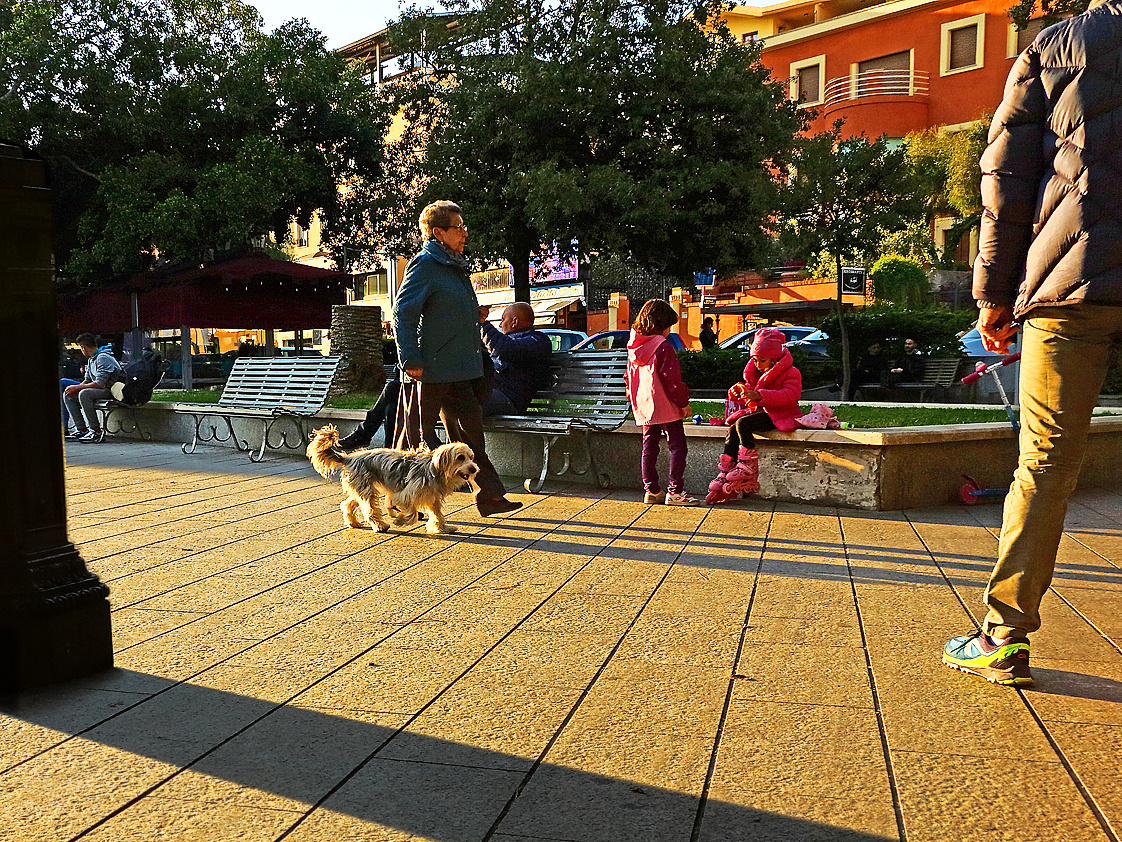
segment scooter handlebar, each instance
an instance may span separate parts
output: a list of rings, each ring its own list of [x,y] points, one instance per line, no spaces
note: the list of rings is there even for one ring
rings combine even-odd
[[[1003,359],[989,366],[975,371],[963,377],[960,382],[965,385],[975,382],[985,374],[989,373],[1001,367],[1017,362],[1021,356],[1021,352],[1003,358]]]

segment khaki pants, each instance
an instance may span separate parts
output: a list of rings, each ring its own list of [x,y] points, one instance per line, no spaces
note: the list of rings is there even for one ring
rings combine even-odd
[[[1066,306],[1036,308],[1027,314],[1023,325],[1019,396],[1021,419],[1019,462],[1004,508],[998,560],[983,598],[989,609],[982,628],[993,637],[1021,636],[1040,628],[1039,605],[1051,582],[1069,497],[1075,487],[1084,456],[1091,416],[1104,380],[1111,344],[1122,337],[1122,307],[1079,304]]]

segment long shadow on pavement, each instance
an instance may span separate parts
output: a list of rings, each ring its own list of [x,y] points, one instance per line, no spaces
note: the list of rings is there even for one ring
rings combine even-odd
[[[441,842],[489,839],[496,832],[562,839],[635,840],[689,840],[698,813],[699,797],[637,781],[612,777],[401,730],[402,724],[382,725],[309,709],[264,700],[187,683],[175,684],[158,677],[118,670],[112,683],[166,688],[88,728],[77,724],[75,711],[101,691],[69,685],[25,699],[0,699],[0,713],[175,767],[138,776],[122,758],[119,788],[82,801],[76,839],[107,821],[129,824],[129,809],[149,795],[216,801],[231,794],[212,778],[291,800],[263,807],[290,811],[284,819],[288,831],[305,823],[309,838],[329,838],[332,812]],[[889,838],[711,799],[706,805],[700,840],[760,839],[847,842],[880,842]],[[757,793],[761,801],[768,798],[768,781],[763,780]],[[401,715],[385,714],[385,720],[401,720]]]

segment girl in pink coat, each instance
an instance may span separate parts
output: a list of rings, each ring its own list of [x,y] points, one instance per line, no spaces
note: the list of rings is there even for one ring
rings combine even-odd
[[[625,376],[629,400],[632,406],[636,423],[643,427],[641,468],[645,494],[644,502],[692,506],[701,502],[684,491],[683,480],[687,451],[683,419],[690,414],[688,387],[682,382],[680,366],[676,351],[667,339],[670,330],[680,318],[665,300],[653,299],[645,303],[634,323],[627,347],[628,361]],[[670,451],[669,480],[665,494],[661,491],[657,462],[662,435],[667,437]]]
[[[801,373],[795,367],[790,353],[784,346],[785,337],[781,331],[773,328],[757,330],[752,344],[751,357],[744,370],[744,381],[730,388],[725,420],[729,427],[724,450],[719,460],[719,473],[709,486],[706,502],[712,504],[728,501],[742,495],[759,492],[758,454],[752,433],[773,430],[791,431],[797,427],[796,419],[802,414],[798,403],[802,390]]]

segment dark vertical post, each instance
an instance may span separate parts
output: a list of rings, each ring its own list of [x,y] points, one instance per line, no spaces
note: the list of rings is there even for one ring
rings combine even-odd
[[[266,343],[265,356],[269,357],[273,357],[277,356],[275,336],[275,330],[272,328],[266,328]]]
[[[180,326],[181,352],[181,388],[185,390],[190,390],[194,388],[193,379],[193,362],[192,355],[193,351],[192,344],[191,330],[189,326]]]
[[[0,484],[0,692],[13,692],[43,684],[69,679],[113,666],[108,588],[90,572],[67,536],[58,383],[58,341],[55,287],[52,265],[50,194],[44,162],[18,147],[0,144],[0,330],[11,347],[20,349],[20,364],[9,368],[9,394],[20,396],[19,412],[0,413],[0,429],[9,444],[4,457],[4,482]]]

